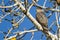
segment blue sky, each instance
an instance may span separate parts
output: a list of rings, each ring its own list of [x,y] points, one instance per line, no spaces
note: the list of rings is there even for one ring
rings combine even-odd
[[[12,31],[13,32],[18,31],[16,30],[23,31],[25,27],[26,31],[27,30],[31,28],[31,26],[32,28],[34,24],[26,17],[25,17],[23,22],[19,25],[19,28]],[[9,14],[8,16],[7,16],[3,19],[2,18],[2,23],[0,23],[0,31],[7,32],[8,32],[8,28],[9,30],[12,26],[12,24],[11,23],[6,21],[7,20],[4,20],[6,18],[11,19],[12,17],[11,18]],[[40,38],[43,33],[40,31],[34,33],[34,36],[33,40],[40,40]],[[35,19],[36,16],[36,7],[32,7],[30,11],[30,12]],[[52,22],[54,19],[55,21],[55,14],[53,14],[48,20],[48,27]],[[31,36],[32,36],[31,33],[27,33],[23,38],[25,40],[30,40]],[[52,3],[49,3],[49,0],[48,0],[46,4],[46,7],[52,7]],[[42,0],[39,0],[38,4],[42,6],[44,2],[44,0],[40,1]],[[1,32],[0,34],[0,40],[3,40],[3,36],[4,36]],[[53,29],[55,32],[57,27],[55,25],[54,24]],[[42,40],[46,40],[45,34],[43,38],[42,39]],[[8,4],[6,4],[8,1],[9,0],[5,0],[5,2],[6,5],[10,5]],[[45,15],[48,16],[50,14],[48,13]],[[0,14],[2,14],[4,13],[0,11]],[[0,0],[0,4],[1,2],[3,0]],[[31,0],[28,1],[31,2]],[[52,31],[52,33],[53,33],[53,32]]]

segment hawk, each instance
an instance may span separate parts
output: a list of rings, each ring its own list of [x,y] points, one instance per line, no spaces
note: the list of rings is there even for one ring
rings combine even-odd
[[[37,22],[41,24],[43,28],[47,28],[48,26],[48,20],[46,16],[41,8],[37,8],[36,13],[37,11],[36,16],[36,20],[39,21]]]

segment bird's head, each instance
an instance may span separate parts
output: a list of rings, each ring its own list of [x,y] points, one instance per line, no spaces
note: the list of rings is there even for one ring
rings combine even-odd
[[[41,12],[43,12],[42,8],[37,7],[36,11],[40,13]]]

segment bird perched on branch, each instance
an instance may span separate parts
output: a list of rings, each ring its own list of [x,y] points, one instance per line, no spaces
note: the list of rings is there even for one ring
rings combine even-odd
[[[37,10],[36,16],[36,20],[43,26],[41,27],[47,28],[48,26],[48,20],[46,16],[41,8],[37,8],[37,9],[36,12]]]

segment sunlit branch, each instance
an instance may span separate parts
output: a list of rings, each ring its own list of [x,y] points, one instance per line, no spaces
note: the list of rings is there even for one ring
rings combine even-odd
[[[48,29],[50,30],[56,22],[57,21],[53,21],[51,25],[50,25]]]
[[[34,1],[33,1],[35,5],[33,5],[44,9],[53,11],[60,12],[60,10],[58,9],[56,9],[45,7],[39,5]]]
[[[4,39],[6,40],[10,39],[17,36],[17,35],[17,33],[19,33],[19,35],[23,35],[24,33],[35,32],[39,30],[35,29],[33,30],[29,30],[25,31],[27,30],[20,32],[18,30],[18,32],[14,32],[15,35],[16,33],[16,35],[12,36],[9,36],[11,37]]]
[[[15,5],[5,6],[0,6],[0,8],[10,8],[17,5],[18,3],[13,4]]]
[[[21,23],[21,21],[25,18],[25,14],[24,16],[16,23]]]
[[[6,13],[5,15],[0,18],[2,19],[11,13]]]
[[[58,13],[56,11],[55,13],[57,25],[58,29],[59,27],[58,17]],[[57,7],[56,8],[57,10]]]
[[[12,27],[11,30],[10,28],[6,36],[5,35],[5,39],[6,39],[13,29]]]
[[[34,4],[33,2],[28,9],[27,11],[29,12],[31,8]]]
[[[30,40],[33,40],[34,34],[34,32],[32,32],[32,35]]]
[[[43,5],[43,9],[45,7],[47,0],[45,0]]]
[[[4,18],[11,13],[8,13],[2,16],[0,16],[0,23],[1,23],[3,18]]]

